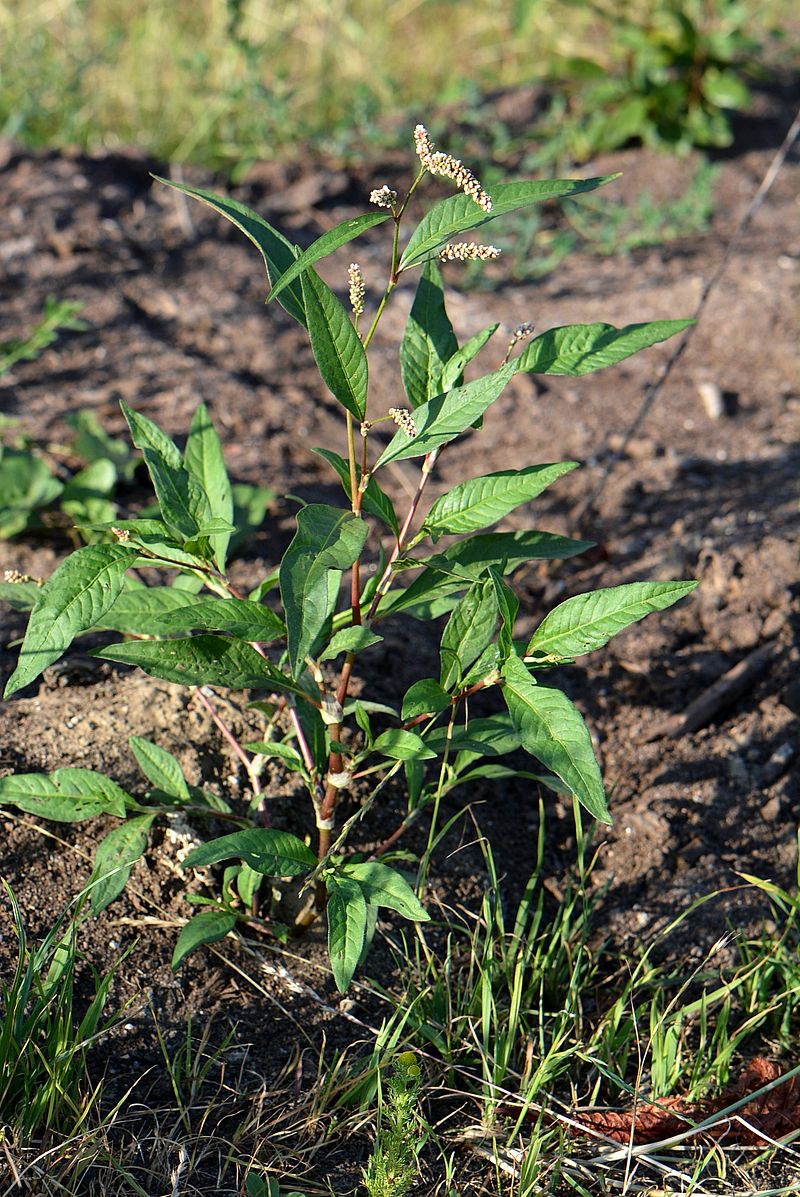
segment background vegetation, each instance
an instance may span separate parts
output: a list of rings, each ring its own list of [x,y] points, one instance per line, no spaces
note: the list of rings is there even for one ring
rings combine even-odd
[[[548,85],[552,122],[592,107],[592,135],[572,138],[566,148],[581,157],[610,141],[601,110],[610,103],[613,126],[624,136],[640,134],[653,109],[686,108],[687,96],[674,79],[688,81],[690,104],[697,100],[705,77],[704,103],[735,110],[747,102],[745,83],[769,67],[788,63],[790,51],[781,33],[791,18],[788,0],[636,0],[624,9],[572,0],[500,0],[476,6],[467,0],[389,0],[380,6],[358,0],[122,0],[2,0],[0,10],[0,133],[34,146],[76,145],[94,150],[131,144],[172,162],[195,162],[241,172],[254,159],[300,155],[308,144],[340,152],[393,144],[407,130],[409,117],[431,121],[433,113],[451,107],[466,121],[485,91],[529,85]],[[680,143],[680,137],[662,127],[657,138]],[[711,144],[725,140],[725,127],[712,131]]]

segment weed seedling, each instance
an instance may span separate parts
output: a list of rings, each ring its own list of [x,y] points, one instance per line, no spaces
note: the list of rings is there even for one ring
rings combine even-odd
[[[459,339],[446,311],[443,271],[494,258],[500,249],[475,239],[489,222],[548,199],[581,196],[611,181],[607,178],[509,182],[488,193],[472,170],[434,146],[424,125],[415,129],[415,174],[404,192],[387,184],[371,192],[371,210],[331,228],[303,253],[255,212],[236,201],[185,186],[179,188],[231,221],[260,251],[274,300],[307,332],[322,382],[342,409],[341,446],[316,449],[344,488],[343,504],[304,503],[279,568],[245,594],[230,581],[228,563],[237,512],[218,437],[205,406],[197,408],[183,452],[153,421],[123,404],[133,443],[142,453],[159,504],[157,517],[119,520],[110,527],[115,543],[91,544],[71,554],[42,587],[30,592],[31,616],[6,697],[29,685],[83,633],[108,629],[137,638],[93,650],[98,658],[137,666],[156,677],[190,686],[246,769],[253,793],[243,806],[219,805],[236,829],[189,852],[186,868],[229,864],[221,901],[194,915],[177,940],[175,967],[198,945],[223,938],[237,922],[258,925],[257,896],[265,878],[298,879],[308,897],[294,920],[298,932],[326,911],[331,966],[337,987],[345,990],[369,945],[381,907],[418,923],[429,918],[407,876],[379,858],[422,816],[430,823],[416,888],[422,892],[446,794],[471,782],[519,777],[575,798],[596,820],[611,820],[588,728],[574,704],[552,679],[553,669],[600,648],[621,629],[691,593],[694,581],[642,581],[571,596],[543,617],[529,638],[514,638],[520,602],[510,580],[521,564],[580,556],[590,545],[543,530],[497,531],[494,526],[577,466],[576,462],[547,462],[463,479],[429,503],[427,492],[440,460],[459,437],[474,435],[509,382],[521,373],[585,376],[681,332],[687,320],[662,320],[617,327],[604,323],[566,325],[538,333],[526,322],[496,351],[496,322]],[[0,779],[0,800],[47,818],[74,820],[105,813],[125,821],[106,839],[96,870],[96,908],[115,896],[144,847],[154,814],[108,779],[88,770],[65,769]],[[446,617],[439,639],[439,676],[420,676],[388,707],[350,693],[354,670],[382,640],[385,621],[402,616],[430,622]],[[370,348],[384,313],[406,276],[418,282],[398,354],[405,398],[382,407],[370,392]],[[314,268],[333,251],[382,226],[389,230],[389,269],[377,287],[354,261],[348,273],[349,311]],[[307,793],[315,840],[270,825],[270,801],[259,780],[267,758],[296,775]],[[366,858],[350,848],[351,833],[392,781],[404,778],[408,813],[395,831]],[[268,729],[252,742],[240,745],[215,705],[214,688],[260,691]],[[153,745],[136,752],[159,793],[183,807],[192,794],[172,759]],[[403,462],[416,465],[413,495],[399,513],[383,484],[390,466]],[[413,202],[424,184],[443,182],[457,192],[435,203],[406,237]],[[470,699],[490,692],[500,698],[494,713],[474,717]],[[138,571],[149,566],[176,577],[175,585],[144,585]],[[538,762],[531,772],[500,761],[521,748]]]

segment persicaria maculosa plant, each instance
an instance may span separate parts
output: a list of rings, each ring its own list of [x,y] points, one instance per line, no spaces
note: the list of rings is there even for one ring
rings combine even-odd
[[[576,798],[597,820],[610,821],[601,778],[584,719],[564,693],[550,683],[549,670],[603,646],[618,630],[690,593],[693,581],[641,582],[575,595],[546,615],[526,643],[513,638],[519,604],[510,578],[528,560],[565,559],[588,549],[587,543],[542,531],[490,531],[512,510],[530,501],[578,463],[537,464],[466,479],[430,502],[425,490],[441,456],[458,436],[473,434],[510,379],[519,371],[579,376],[605,368],[686,328],[685,319],[615,326],[602,323],[557,327],[534,336],[530,324],[516,329],[499,366],[481,371],[481,355],[499,329],[494,323],[460,343],[446,311],[441,263],[493,258],[500,250],[474,239],[483,226],[529,204],[591,191],[610,179],[527,181],[498,185],[490,197],[470,170],[435,148],[422,125],[415,130],[418,169],[405,196],[386,185],[371,193],[372,210],[330,229],[303,253],[255,212],[234,200],[173,183],[229,220],[257,246],[266,267],[270,294],[306,330],[322,380],[343,410],[341,444],[316,450],[343,484],[343,505],[308,504],[297,510],[295,534],[276,572],[244,595],[227,579],[228,548],[238,520],[217,434],[202,404],[194,416],[183,453],[150,419],[123,405],[133,441],[144,455],[161,517],[124,520],[109,530],[109,539],[74,551],[45,584],[6,582],[0,595],[33,609],[7,696],[26,686],[63,653],[76,635],[103,628],[134,637],[94,651],[95,657],[137,665],[154,676],[191,686],[245,765],[253,793],[249,806],[214,799],[186,783],[174,758],[157,745],[134,737],[132,750],[154,788],[141,804],[104,776],[77,768],[0,779],[0,800],[51,818],[78,819],[105,812],[124,820],[100,845],[92,881],[93,906],[97,911],[119,894],[155,818],[189,810],[227,821],[233,830],[194,849],[186,867],[228,862],[221,895],[186,924],[175,951],[176,966],[193,947],[224,936],[240,920],[280,933],[257,902],[264,877],[303,879],[308,897],[295,922],[301,926],[327,911],[330,956],[337,985],[344,990],[369,943],[380,906],[416,921],[428,917],[406,877],[380,859],[421,812],[431,813],[430,847],[442,796],[470,780],[507,778],[516,772],[498,759],[522,748],[538,761],[537,772],[521,774]],[[381,640],[384,620],[403,616],[443,622],[439,676],[418,678],[391,710],[350,696],[351,678],[358,658]],[[405,395],[383,411],[370,400],[368,350],[398,282],[416,275],[416,293],[398,353]],[[349,310],[313,267],[328,254],[383,222],[391,233],[390,267],[382,291],[352,262],[347,277]],[[316,838],[312,843],[269,825],[270,805],[259,778],[264,759],[276,758],[303,781],[315,816]],[[401,770],[409,803],[403,823],[367,860],[348,855],[347,834]],[[261,741],[240,745],[214,706],[214,688],[260,691],[269,723]],[[403,460],[418,465],[416,491],[400,512],[381,485],[387,465]],[[405,238],[408,203],[423,182],[454,184],[457,193],[439,200]],[[467,699],[490,688],[502,695],[502,712],[473,718]],[[145,585],[139,571],[148,566],[175,573],[173,585]]]

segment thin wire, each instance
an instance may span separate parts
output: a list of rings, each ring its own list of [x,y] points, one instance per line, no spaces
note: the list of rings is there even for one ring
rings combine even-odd
[[[614,468],[624,456],[630,441],[647,417],[673,370],[682,357],[698,326],[699,320],[709,298],[725,271],[742,235],[765,200],[800,133],[800,108],[793,121],[744,214],[741,218],[716,268],[705,283],[695,309],[692,323],[684,332],[655,380],[646,387],[643,400],[633,420],[624,434],[620,447],[610,455],[595,487],[578,507],[573,517],[573,525],[577,527],[601,494]]]

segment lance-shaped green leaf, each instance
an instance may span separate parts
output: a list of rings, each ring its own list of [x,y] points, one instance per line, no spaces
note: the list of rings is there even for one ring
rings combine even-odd
[[[498,639],[498,645],[501,657],[504,661],[513,651],[513,629],[519,608],[519,601],[513,590],[504,582],[500,572],[496,567],[491,567],[489,573],[494,585],[501,619],[501,627]]]
[[[524,372],[574,376],[582,376],[615,364],[643,349],[665,340],[691,325],[693,320],[663,320],[630,325],[619,328],[603,323],[567,325],[551,329],[532,340],[515,361],[518,370]]]
[[[163,520],[179,536],[187,539],[197,536],[203,526],[211,520],[208,501],[200,486],[183,466],[173,467],[156,451],[145,447],[143,455],[156,495]]]
[[[146,847],[149,828],[156,817],[154,813],[132,818],[107,834],[96,849],[94,868],[90,881],[92,913],[96,915],[112,902],[124,889],[134,864],[140,859]]]
[[[423,559],[428,568],[454,572],[466,578],[475,578],[486,569],[498,563],[503,563],[503,573],[508,574],[527,561],[538,560],[565,559],[585,552],[593,546],[593,542],[580,541],[554,534],[536,530],[532,531],[487,533],[469,537],[449,547],[442,552]]]
[[[32,610],[40,592],[40,586],[35,581],[15,582],[0,581],[0,600],[10,606],[13,610],[20,611]]]
[[[436,397],[416,409],[414,416],[417,434],[411,438],[400,429],[380,456],[374,468],[378,468],[390,461],[422,456],[447,443],[473,425],[499,396],[515,370],[514,363],[509,363],[494,372]]]
[[[449,737],[452,752],[457,754],[459,764],[470,759],[487,756],[504,756],[520,748],[520,739],[510,718],[505,712],[482,718],[471,718],[466,726],[456,726]],[[448,728],[439,726],[427,734],[426,741],[438,755],[443,752],[448,736]]]
[[[399,355],[403,385],[411,407],[415,409],[452,387],[442,385],[442,376],[445,365],[458,348],[458,343],[445,307],[444,290],[440,269],[435,261],[425,263],[417,288],[400,347]]]
[[[294,678],[302,671],[306,658],[335,608],[342,572],[351,566],[360,554],[368,533],[367,523],[350,513],[321,504],[313,504],[302,508],[297,515],[297,531],[282,560],[279,571],[281,594],[287,622],[289,657]]]
[[[382,489],[374,477],[370,478],[362,497],[362,509],[379,519],[389,527],[396,537],[399,531],[398,519],[391,500]],[[339,477],[349,500],[352,500],[350,482],[349,463],[342,457],[333,451],[321,448],[311,450],[328,462]],[[357,464],[356,475],[359,482],[361,478],[361,467]]]
[[[454,195],[434,205],[413,232],[400,260],[399,269],[404,270],[429,257],[454,235],[479,227],[501,216],[532,204],[560,198],[566,198],[593,190],[619,176],[613,175],[582,180],[571,179],[515,182],[497,185],[492,192],[492,210],[487,213],[465,194]]]
[[[183,861],[183,867],[200,868],[232,858],[240,859],[256,872],[270,876],[294,876],[307,872],[316,866],[317,858],[311,849],[299,838],[287,832],[271,828],[250,828],[223,836],[192,850]]]
[[[225,911],[215,910],[195,914],[182,928],[175,945],[171,963],[172,970],[177,972],[181,965],[188,955],[199,947],[208,944],[218,942],[226,937],[236,924],[236,916]]]
[[[142,737],[130,736],[129,745],[143,773],[154,786],[168,795],[179,800],[188,802],[190,798],[189,789],[178,760],[170,753],[157,744]]]
[[[328,898],[327,910],[328,924],[328,948],[334,979],[340,992],[345,992],[351,980],[359,961],[364,943],[367,924],[367,903],[360,885],[353,879],[343,875],[332,875],[327,878]]]
[[[525,655],[548,660],[570,660],[601,647],[621,630],[652,612],[667,608],[693,591],[699,583],[695,581],[671,581],[630,583],[575,596],[562,602],[548,614],[533,634]]]
[[[366,354],[362,343],[343,305],[311,268],[301,275],[301,283],[312,350],[323,381],[336,399],[360,422],[365,419],[368,385],[368,370]]]
[[[154,175],[158,181],[183,192],[206,204],[229,221],[247,237],[260,251],[266,268],[268,285],[282,276],[300,253],[282,234],[251,209],[238,201],[203,190],[176,183]],[[299,280],[295,280],[284,289],[280,301],[286,312],[305,327],[306,323],[302,291]]]
[[[499,327],[499,323],[494,323],[476,334],[471,338],[449,358],[442,372],[441,379],[441,390],[446,391],[461,383],[464,369],[479,353]]]
[[[312,265],[372,227],[387,220],[391,213],[376,211],[345,220],[322,235],[290,265],[277,281],[267,297],[267,303],[276,298],[286,286]]]
[[[368,904],[391,909],[412,921],[422,922],[429,921],[430,917],[425,910],[411,887],[399,872],[379,862],[371,861],[344,865],[339,875],[352,878],[357,881]]]
[[[503,695],[523,747],[570,787],[581,804],[599,821],[610,823],[602,780],[588,730],[580,713],[562,691],[536,684],[521,659],[511,655],[503,666]]]
[[[140,450],[149,449],[161,456],[168,466],[178,470],[182,465],[182,459],[180,451],[174,441],[149,418],[131,408],[120,400],[120,407],[127,422],[134,445]]]
[[[460,483],[451,491],[435,500],[425,518],[422,528],[435,541],[444,534],[456,534],[472,532],[495,523],[518,506],[533,499],[557,479],[577,467],[578,462],[563,462],[529,467],[521,470],[507,470],[483,476]]]
[[[450,690],[457,685],[469,667],[482,653],[493,639],[497,626],[499,611],[495,584],[492,577],[483,577],[474,583],[453,611],[442,635],[440,650],[441,671],[440,682],[443,689]]]
[[[433,759],[435,754],[420,736],[413,732],[402,729],[390,729],[380,734],[372,746],[372,750],[383,755],[395,760],[416,760]]]
[[[0,779],[0,804],[13,804],[21,810],[58,822],[78,822],[105,812],[124,819],[127,804],[131,801],[129,795],[110,779],[91,770],[65,767],[48,774],[15,774]]]
[[[122,590],[125,571],[136,559],[137,551],[122,545],[99,544],[86,546],[71,554],[40,589],[28,623],[17,666],[4,689],[6,697],[30,683],[48,666],[61,657],[76,636],[94,626],[115,601]]]
[[[434,678],[423,678],[412,684],[404,696],[401,714],[403,722],[423,714],[437,714],[448,708],[451,702],[451,697]]]
[[[197,408],[193,417],[184,455],[184,465],[191,478],[197,482],[205,496],[211,517],[229,525],[233,523],[234,507],[231,486],[225,465],[219,436],[210,419],[207,408],[201,403]],[[210,536],[215,561],[220,571],[224,569],[231,531],[221,531]]]
[[[188,686],[212,685],[233,689],[265,689],[298,694],[307,697],[306,693],[289,678],[259,654],[250,644],[224,636],[205,634],[198,636],[160,641],[142,641],[118,644],[95,650],[90,655],[104,659],[137,666],[150,675]]]
[[[194,599],[187,591],[165,586],[124,588],[111,608],[94,623],[91,630],[110,630],[125,634],[152,635],[158,618],[178,609],[185,610]]]
[[[326,649],[317,659],[321,662],[334,659],[341,653],[358,653],[375,644],[382,641],[383,637],[362,626],[353,626],[342,629],[334,635]]]
[[[226,599],[202,599],[173,609],[154,619],[149,630],[159,635],[188,630],[204,630],[224,632],[244,640],[266,642],[286,635],[286,627],[277,615],[270,609],[261,604],[247,600],[230,598]]]

